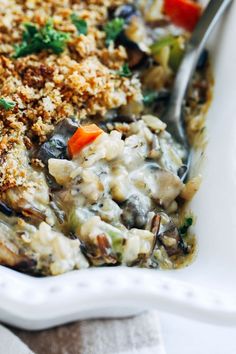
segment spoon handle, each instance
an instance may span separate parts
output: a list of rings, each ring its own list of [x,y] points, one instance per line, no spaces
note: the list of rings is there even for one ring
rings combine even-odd
[[[173,89],[169,104],[169,108],[171,112],[168,112],[167,117],[168,120],[167,123],[177,124],[181,124],[181,113],[183,101],[191,78],[195,69],[200,55],[207,41],[208,37],[215,25],[221,17],[227,7],[233,0],[211,0],[208,4],[199,21],[195,28],[191,38],[187,45],[184,57],[181,63],[175,80]]]

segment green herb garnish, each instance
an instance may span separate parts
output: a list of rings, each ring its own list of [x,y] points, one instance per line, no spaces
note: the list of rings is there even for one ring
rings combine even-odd
[[[16,104],[15,102],[6,100],[7,99],[1,98],[0,99],[0,107],[6,110],[10,110],[14,108]]]
[[[118,36],[123,29],[125,22],[123,18],[116,18],[111,21],[110,21],[104,26],[104,30],[106,34],[106,40],[105,42],[108,47],[111,42],[115,41]]]
[[[189,217],[188,217],[186,218],[185,218],[184,222],[180,228],[179,227],[179,232],[181,237],[185,237],[187,234],[188,230],[193,223],[193,218]]]
[[[117,71],[117,74],[122,77],[128,77],[132,76],[132,73],[127,63],[125,63],[121,68],[121,69]]]
[[[156,91],[147,91],[143,93],[143,102],[145,106],[149,106],[153,104],[158,97],[159,93]]]
[[[75,26],[79,34],[87,35],[88,31],[87,22],[84,20],[80,18],[74,13],[72,13],[70,17],[72,22]]]
[[[42,52],[40,51],[45,50],[51,50],[53,53],[58,54],[62,53],[65,49],[66,43],[70,38],[70,34],[58,31],[53,27],[53,21],[49,20],[45,25],[45,26],[39,29],[33,24],[29,23],[24,24],[25,29],[23,33],[22,40],[21,44],[15,46],[15,54],[12,56],[15,58],[22,57],[30,54]]]

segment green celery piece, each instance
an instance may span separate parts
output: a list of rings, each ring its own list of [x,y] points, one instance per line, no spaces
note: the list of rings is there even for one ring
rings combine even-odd
[[[70,17],[72,22],[75,26],[79,34],[87,35],[88,31],[87,22],[84,20],[80,18],[74,13],[72,13]]]
[[[174,42],[171,48],[169,60],[169,65],[174,72],[176,72],[178,69],[184,54],[184,50],[180,47],[179,42],[176,40],[175,44]]]
[[[173,45],[176,40],[177,39],[173,36],[171,34],[160,39],[156,42],[150,46],[151,53],[154,55],[159,53],[161,49],[167,46],[169,46]]]
[[[175,37],[171,35],[162,38],[153,44],[150,48],[152,55],[159,54],[159,53],[164,47],[169,46],[170,48],[170,54],[169,61],[168,63],[171,69],[175,72],[177,71],[182,59],[184,52],[179,43],[178,38]]]
[[[82,226],[82,224],[86,222],[88,218],[92,216],[92,214],[86,209],[78,207],[73,206],[70,211],[68,218],[68,224],[71,232],[76,232],[78,228]]]
[[[104,222],[103,221],[103,226],[102,228],[105,234],[107,234],[112,240],[112,247],[115,252],[121,254],[123,251],[123,245],[124,235],[122,231],[115,227]]]

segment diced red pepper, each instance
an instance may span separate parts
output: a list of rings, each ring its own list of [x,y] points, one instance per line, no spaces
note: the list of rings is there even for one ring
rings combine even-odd
[[[164,0],[164,11],[169,17],[172,22],[176,25],[184,28],[189,31],[193,31],[201,15],[202,11],[202,6],[198,3],[191,0]]]

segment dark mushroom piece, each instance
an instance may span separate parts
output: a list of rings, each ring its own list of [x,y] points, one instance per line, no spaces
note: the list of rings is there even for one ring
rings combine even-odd
[[[134,15],[137,15],[138,11],[136,7],[132,4],[125,4],[116,8],[114,12],[113,13],[112,17],[115,18],[123,18],[127,24],[130,20]]]
[[[121,45],[125,47],[127,51],[128,57],[128,63],[130,68],[133,69],[137,69],[143,66],[148,66],[147,62],[149,57],[148,56],[140,47],[139,44],[129,39],[125,31],[122,31],[118,37],[117,38],[116,43]]]
[[[152,250],[154,250],[158,239],[158,236],[160,228],[161,220],[161,216],[160,214],[156,214],[153,218],[151,224],[151,230],[154,235],[154,239],[153,246]]]
[[[30,220],[36,222],[36,223],[41,222],[46,220],[46,216],[44,212],[31,205],[28,201],[23,198],[21,198],[17,201],[17,205],[14,205],[14,209],[19,216],[23,216],[27,218],[30,218]]]
[[[16,204],[14,204],[10,207],[6,204],[4,202],[0,201],[0,212],[1,212],[7,216],[10,217],[12,216],[29,218],[32,220],[30,221],[38,222],[45,221],[46,217],[43,212],[34,207],[24,199],[22,198],[18,200]]]
[[[122,5],[117,8],[114,12],[112,16],[114,18],[120,18],[124,19],[125,23],[124,29],[118,36],[116,40],[116,44],[124,46],[126,48],[128,56],[128,64],[131,69],[135,69],[146,64],[148,57],[147,53],[142,49],[140,43],[136,42],[129,36],[128,31],[130,25],[133,20],[137,19],[141,19],[141,15],[134,5],[130,4],[125,4],[127,5]]]
[[[55,135],[46,142],[42,144],[37,155],[37,156],[43,163],[47,164],[49,159],[52,158],[62,159],[67,157],[67,147],[65,143],[65,140],[60,136]]]
[[[25,259],[13,266],[10,267],[20,272],[33,275],[37,275],[38,271],[36,268],[37,262],[36,260],[25,257]]]
[[[170,24],[170,23],[169,19],[165,18],[163,18],[161,19],[149,21],[147,22],[148,26],[152,29],[163,27],[163,28],[169,26]]]
[[[63,136],[65,140],[68,140],[74,133],[77,129],[78,128],[78,124],[75,119],[76,118],[65,118],[56,125],[54,132],[54,134],[57,134]]]
[[[0,201],[0,212],[1,212],[7,216],[11,216],[15,214],[14,213],[13,209],[6,205],[4,202]]]
[[[62,189],[62,186],[58,184],[53,176],[48,173],[48,171],[45,172],[46,181],[51,191],[58,191]]]
[[[156,244],[162,245],[165,249],[167,253],[170,257],[175,255],[188,254],[188,247],[181,236],[177,227],[173,221],[170,218],[168,223],[163,226],[161,224],[161,220],[162,214],[166,219],[167,215],[162,212],[155,215],[152,222],[152,232],[155,233],[156,239]]]
[[[177,228],[173,221],[170,221],[165,231],[158,235],[158,237],[161,242],[165,248],[169,256],[177,255],[182,253],[187,254],[188,252],[188,248],[181,237]],[[169,245],[169,243],[170,239],[176,240],[175,241],[174,245]]]
[[[48,161],[50,158],[54,158],[61,159],[68,158],[67,147],[67,143],[69,139],[74,133],[78,127],[78,125],[71,119],[68,118],[63,120],[56,126],[52,136],[49,139],[49,140],[42,144],[39,149],[37,153],[37,158],[38,158],[44,163],[47,165]]]
[[[58,220],[59,223],[62,224],[64,223],[66,219],[66,215],[64,211],[60,209],[58,205],[53,201],[51,201],[50,204],[51,207]]]
[[[158,234],[158,239],[160,242],[164,247],[169,257],[170,256],[171,256],[181,253],[181,249],[179,248],[179,244],[180,238],[178,230],[176,226],[173,221],[170,221],[162,232]]]
[[[100,266],[105,264],[108,265],[114,265],[118,263],[118,259],[116,255],[112,252],[111,246],[105,234],[101,234],[96,237],[97,241],[97,245],[89,243],[81,243],[81,244],[80,248],[82,252],[90,262],[92,264],[96,266]]]
[[[154,102],[154,111],[157,116],[162,116],[162,115],[168,104],[170,97],[170,91],[166,90],[160,90],[158,93]]]
[[[153,112],[158,116],[162,116],[168,104],[170,96],[170,92],[168,89],[164,89],[157,91],[148,89],[143,91],[143,101],[144,105],[148,111],[152,111]]]
[[[137,266],[141,266],[144,265],[148,258],[147,254],[140,253],[137,258],[137,259],[128,264],[129,267]]]
[[[131,195],[121,206],[123,211],[121,217],[124,224],[128,229],[134,228],[138,228],[141,229],[146,225],[147,219],[147,215],[149,211],[149,210],[148,206],[144,205],[140,199],[137,195]]]
[[[0,264],[5,266],[10,267],[23,272],[27,272],[31,273],[35,267],[36,263],[33,259],[31,259],[26,256],[15,252],[9,247],[4,243],[0,242]]]
[[[64,159],[69,159],[67,148],[67,144],[69,139],[74,133],[78,129],[78,125],[73,119],[67,118],[59,123],[55,128],[53,133],[48,141],[44,142],[36,153],[32,151],[32,155],[35,155],[39,159],[46,165],[45,170],[45,174],[47,183],[51,190],[55,191],[61,189],[61,186],[55,181],[54,177],[49,174],[47,170],[47,166],[49,158]]]
[[[188,171],[188,166],[187,165],[183,165],[178,169],[177,174],[182,181],[182,177],[185,176],[187,169]]]

